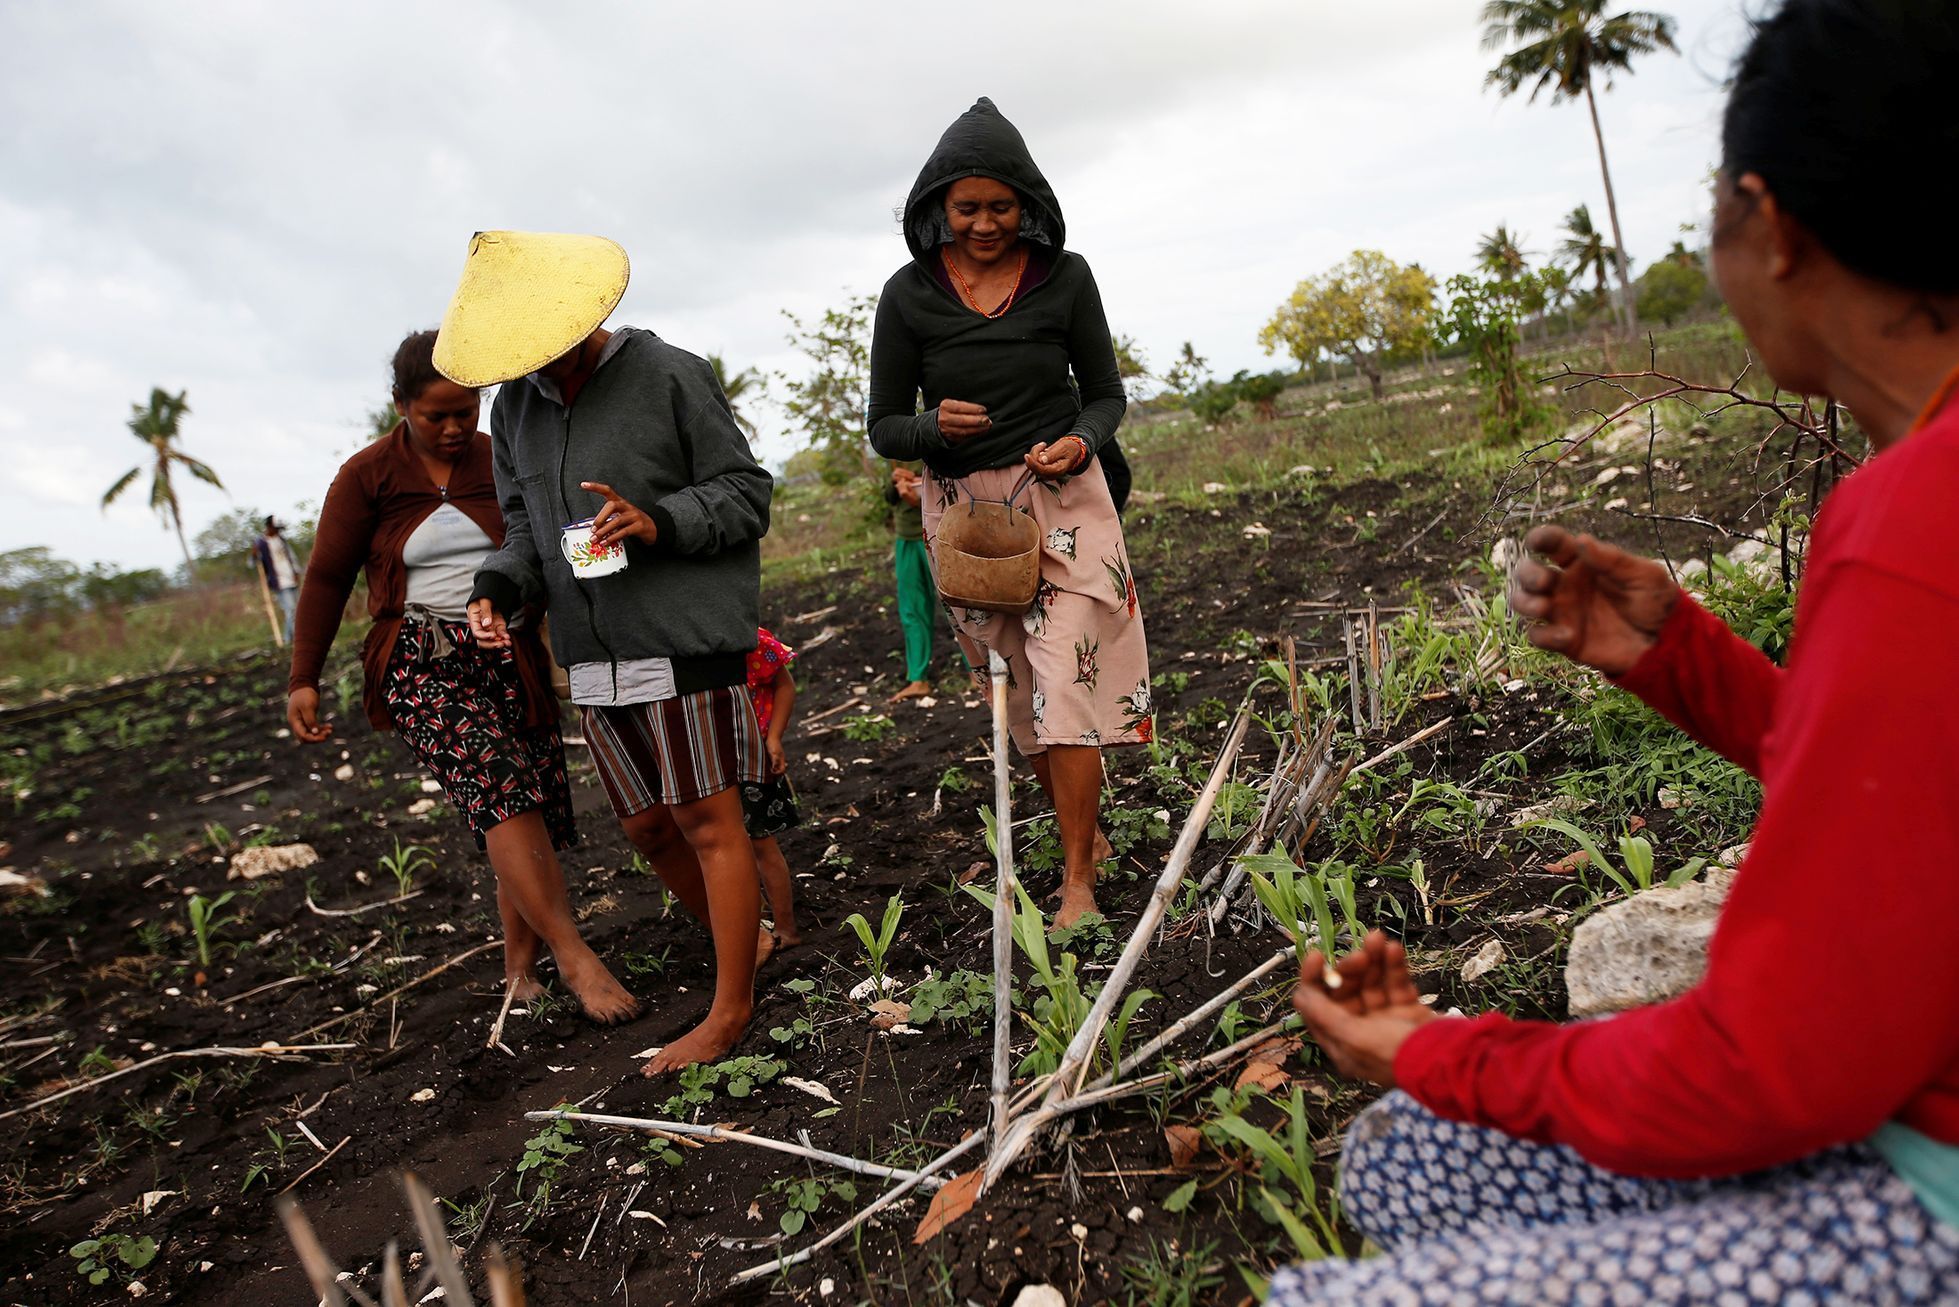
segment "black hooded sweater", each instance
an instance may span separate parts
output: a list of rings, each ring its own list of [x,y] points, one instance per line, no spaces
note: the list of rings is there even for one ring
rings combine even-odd
[[[1058,203],[1018,132],[987,98],[982,98],[946,130],[913,187],[904,210],[904,233],[914,258],[886,282],[877,307],[866,419],[872,446],[887,459],[923,460],[937,476],[950,478],[1017,464],[1034,445],[1077,434],[1097,453],[1110,443],[1127,405],[1100,293],[1085,260],[1064,248],[1065,227]],[[943,212],[943,196],[954,180],[985,176],[1013,187],[1022,201],[1021,239],[1045,246],[1052,269],[997,318],[987,318],[946,289],[932,269],[950,235]],[[946,398],[982,404],[993,421],[989,431],[954,445],[938,431],[937,405]]]

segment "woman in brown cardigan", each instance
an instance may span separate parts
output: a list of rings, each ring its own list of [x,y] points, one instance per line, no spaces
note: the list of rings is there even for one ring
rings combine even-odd
[[[536,635],[524,631],[507,650],[485,650],[469,635],[465,609],[480,560],[503,542],[504,530],[493,479],[490,440],[477,429],[480,395],[443,378],[432,364],[435,331],[405,338],[394,357],[394,401],[402,420],[391,432],[345,462],[327,494],[299,600],[287,716],[295,739],[316,744],[332,734],[319,717],[319,676],[358,572],[365,569],[372,626],[363,645],[364,707],[373,727],[398,733],[464,816],[495,871],[505,942],[506,983],[521,1001],[540,992],[535,967],[541,947],[549,947],[561,975],[591,1018],[608,1023],[635,1016],[638,1006],[578,935],[556,851],[577,841],[548,665]]]

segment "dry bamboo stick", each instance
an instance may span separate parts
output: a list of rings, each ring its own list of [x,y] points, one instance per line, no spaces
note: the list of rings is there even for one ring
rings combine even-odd
[[[896,1180],[920,1180],[929,1184],[933,1183],[918,1172],[865,1161],[821,1149],[730,1129],[721,1126],[588,1113],[570,1110],[542,1110],[525,1113],[525,1119],[533,1121],[566,1120],[619,1129],[685,1136],[741,1143],[796,1156],[865,1175]]]
[[[507,979],[504,994],[499,1012],[490,1030],[485,1048],[493,1048],[501,1043],[505,1022],[514,1002],[515,979]]]
[[[32,1112],[69,1097],[99,1088],[114,1080],[171,1060],[213,1056],[238,1057],[274,1057],[310,1052],[343,1051],[358,1047],[351,1043],[305,1045],[272,1045],[255,1048],[215,1047],[167,1052],[51,1094],[20,1107],[0,1113],[0,1120]]]
[[[991,1133],[995,1149],[1001,1143],[1009,1122],[1008,1086],[1010,1077],[1011,1041],[1012,920],[1015,907],[1010,764],[1008,753],[1007,663],[997,652],[988,651],[992,698],[997,876],[992,916],[994,987],[993,1063],[991,1077]]]
[[[1370,601],[1368,621],[1368,648],[1370,727],[1377,732],[1383,728],[1382,678],[1383,652],[1379,626],[1379,612]]]
[[[1173,1024],[1147,1043],[1124,1058],[1116,1069],[1097,1078],[1086,1088],[1099,1089],[1132,1072],[1151,1058],[1180,1039],[1198,1024],[1205,1020],[1296,955],[1296,947],[1290,946],[1276,952],[1253,970]]]
[[[500,1245],[492,1244],[486,1253],[485,1266],[492,1307],[526,1307],[520,1272],[506,1257]]]
[[[408,1293],[404,1283],[397,1240],[390,1240],[385,1247],[381,1282],[382,1296],[382,1307],[408,1307]]]
[[[403,1172],[401,1181],[423,1243],[425,1258],[438,1283],[444,1291],[445,1307],[474,1307],[466,1278],[457,1260],[442,1218],[432,1193],[415,1172]]]
[[[1362,762],[1352,769],[1355,773],[1368,771],[1379,764],[1425,741],[1449,727],[1453,721],[1452,715],[1437,722],[1410,737]]]
[[[455,956],[428,972],[384,994],[380,995],[355,1009],[300,1033],[299,1038],[315,1034],[351,1020],[372,1008],[428,981],[459,964],[490,949],[500,947],[501,940],[492,940]]]
[[[1122,993],[1133,976],[1203,834],[1212,809],[1243,744],[1250,719],[1249,695],[1242,705],[1206,786],[1196,799],[1183,830],[1122,953],[1059,1062],[1046,1094],[1049,1105],[1056,1101],[1062,1088],[1077,1089],[1086,1074],[1089,1058]],[[983,1189],[997,1180],[1055,1114],[1050,1106],[1043,1106],[1033,1117],[1019,1119],[989,1155]]]
[[[1350,611],[1343,613],[1342,622],[1345,641],[1353,729],[1357,733],[1365,730],[1367,719],[1363,713],[1362,704],[1360,667],[1353,626],[1353,613]]]
[[[345,1292],[330,1258],[326,1253],[308,1219],[296,1201],[281,1197],[275,1205],[290,1240],[322,1307],[344,1307],[347,1292],[363,1307],[375,1307],[364,1293],[350,1285],[345,1287]]]
[[[914,1178],[900,1182],[832,1232],[796,1253],[778,1258],[744,1270],[730,1280],[729,1288],[781,1271],[810,1259],[816,1253],[840,1240],[869,1220],[872,1216],[899,1200],[923,1182],[971,1151],[988,1137],[987,1132],[977,1130],[921,1169]]]
[[[295,1178],[279,1191],[282,1195],[289,1192],[305,1180],[328,1164],[334,1156],[351,1142],[351,1135],[345,1137],[312,1166]]]

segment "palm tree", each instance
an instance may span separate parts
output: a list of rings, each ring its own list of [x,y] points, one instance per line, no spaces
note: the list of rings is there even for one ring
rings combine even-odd
[[[217,474],[206,464],[173,447],[178,437],[181,419],[189,412],[184,391],[173,396],[154,387],[147,405],[132,405],[132,416],[127,425],[137,439],[150,447],[153,453],[150,504],[168,527],[174,528],[185,558],[187,576],[192,570],[192,557],[184,534],[179,500],[171,478],[173,467],[179,467],[206,483],[223,490]],[[141,462],[120,477],[106,492],[101,500],[103,511],[144,471]]]
[[[1598,148],[1612,232],[1622,321],[1629,334],[1634,328],[1629,269],[1594,93],[1594,72],[1603,72],[1608,89],[1613,71],[1630,71],[1632,58],[1664,48],[1676,51],[1673,19],[1653,11],[1629,11],[1606,16],[1604,0],[1488,0],[1482,11],[1485,50],[1515,44],[1485,79],[1508,96],[1530,83],[1532,101],[1549,86],[1554,102],[1584,94]]]
[[[1567,217],[1563,226],[1567,235],[1558,248],[1558,255],[1570,264],[1570,273],[1574,280],[1583,279],[1589,272],[1595,280],[1595,295],[1597,304],[1602,306],[1609,301],[1608,270],[1612,257],[1606,246],[1603,235],[1596,229],[1587,206],[1580,204]]]
[[[1478,263],[1483,270],[1501,279],[1514,280],[1527,269],[1527,256],[1520,246],[1520,237],[1510,232],[1506,224],[1500,223],[1492,232],[1482,237],[1478,247]]]
[[[754,422],[746,416],[738,402],[742,396],[760,392],[764,384],[761,374],[752,367],[730,376],[723,358],[718,354],[708,354],[707,360],[737,422],[748,434],[751,440],[757,435],[757,428]]]

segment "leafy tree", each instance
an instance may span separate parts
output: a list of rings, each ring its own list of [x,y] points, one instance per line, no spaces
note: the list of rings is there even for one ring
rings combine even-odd
[[[1434,279],[1418,267],[1403,267],[1379,251],[1359,250],[1323,274],[1303,281],[1259,333],[1259,341],[1269,355],[1282,348],[1304,368],[1325,352],[1349,360],[1369,381],[1375,399],[1382,395],[1381,355],[1389,350],[1417,348],[1428,336],[1435,291]]]
[[[150,505],[178,537],[188,571],[192,566],[192,555],[183,530],[180,502],[172,478],[173,468],[179,468],[215,487],[224,489],[217,475],[209,466],[174,447],[182,419],[189,411],[184,391],[174,396],[154,387],[147,405],[132,405],[133,415],[127,425],[135,437],[150,447],[153,455]],[[101,502],[104,510],[141,474],[144,465],[139,463],[116,481],[105,493]]]
[[[1132,399],[1140,398],[1142,390],[1154,380],[1142,350],[1133,337],[1121,335],[1112,335],[1112,345],[1117,363],[1119,375]]]
[[[1445,324],[1452,339],[1469,347],[1470,372],[1482,391],[1482,416],[1486,436],[1495,443],[1514,442],[1530,432],[1549,413],[1523,375],[1518,355],[1522,324],[1533,303],[1543,303],[1546,293],[1543,274],[1525,273],[1515,278],[1454,276],[1448,284],[1449,305]]]
[[[1177,359],[1163,374],[1161,379],[1167,390],[1181,395],[1189,393],[1202,384],[1209,373],[1208,361],[1196,353],[1192,341],[1184,341]]]
[[[1673,19],[1657,12],[1632,10],[1607,16],[1605,0],[1489,0],[1482,9],[1484,49],[1515,45],[1487,75],[1486,82],[1508,96],[1529,84],[1531,101],[1549,87],[1554,102],[1584,95],[1598,149],[1613,237],[1613,254],[1620,290],[1620,317],[1628,334],[1634,329],[1630,275],[1593,86],[1595,74],[1603,74],[1608,90],[1613,72],[1630,72],[1633,58],[1661,49],[1676,50]]]
[[[1520,237],[1511,233],[1506,224],[1499,224],[1492,232],[1482,237],[1478,247],[1478,266],[1485,272],[1498,279],[1513,279],[1525,272],[1528,266],[1527,256],[1520,246]]]
[[[757,434],[757,427],[744,410],[741,401],[759,396],[766,388],[766,380],[760,372],[752,367],[730,375],[722,356],[717,353],[706,355],[707,360],[737,422],[753,441]]]
[[[883,465],[870,448],[864,420],[867,404],[871,328],[876,306],[876,296],[853,296],[838,308],[827,309],[819,320],[812,324],[785,310],[791,328],[787,341],[810,359],[812,370],[800,377],[778,374],[789,396],[782,407],[803,432],[810,447],[822,451],[821,476],[827,484],[842,485],[859,476],[880,481]]]
[[[366,442],[371,443],[389,435],[400,420],[400,414],[391,400],[365,413],[362,420]]]
[[[72,611],[76,605],[80,573],[73,563],[57,557],[46,546],[33,546],[0,553],[0,620],[9,623],[40,620]]]
[[[232,560],[248,564],[248,555],[261,531],[266,513],[257,507],[236,507],[218,516],[192,538],[193,555],[200,561]]]
[[[1243,369],[1234,375],[1231,383],[1240,398],[1252,405],[1260,419],[1270,421],[1277,417],[1277,402],[1286,387],[1285,375],[1277,372],[1254,374]]]
[[[1650,265],[1636,282],[1638,313],[1644,319],[1658,319],[1670,327],[1675,319],[1690,311],[1706,297],[1709,289],[1708,279],[1690,254],[1686,262],[1670,257]]]

